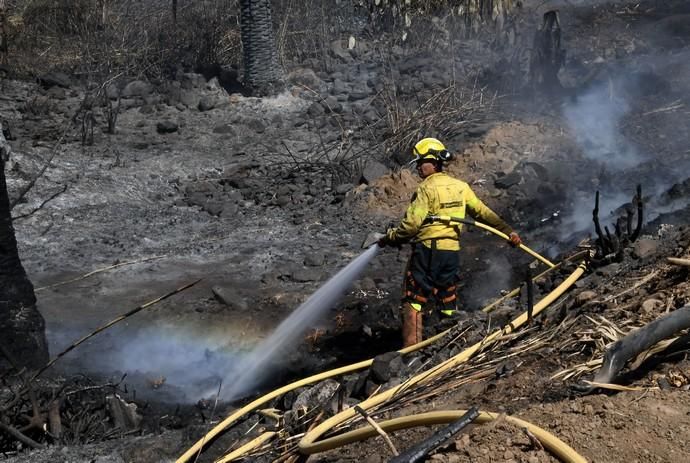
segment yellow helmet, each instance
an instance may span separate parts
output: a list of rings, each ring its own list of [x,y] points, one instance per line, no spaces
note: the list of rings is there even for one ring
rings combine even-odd
[[[412,151],[414,157],[412,163],[422,160],[429,160],[445,162],[452,160],[452,155],[438,139],[432,138],[424,138],[415,144]]]

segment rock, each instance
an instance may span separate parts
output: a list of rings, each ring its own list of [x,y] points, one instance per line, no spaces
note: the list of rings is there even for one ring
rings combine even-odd
[[[121,110],[124,111],[140,106],[140,101],[142,101],[135,98],[121,98],[119,101],[119,105]]]
[[[390,380],[391,378],[399,376],[400,373],[404,365],[402,359],[400,352],[389,352],[376,357],[371,365],[369,374],[370,378],[380,384],[384,383]]]
[[[313,387],[299,394],[292,405],[292,411],[305,410],[313,410],[326,404],[334,395],[340,386],[338,382],[332,379],[328,379],[317,384]]]
[[[150,105],[143,105],[139,110],[140,113],[142,114],[149,115],[154,113],[155,111],[155,107]]]
[[[322,86],[323,82],[321,78],[319,78],[313,70],[308,68],[298,68],[288,73],[286,77],[288,81],[296,85],[302,85],[316,90]]]
[[[466,128],[466,133],[468,137],[480,137],[487,133],[490,129],[492,125],[486,124],[479,124],[474,126],[467,129]]]
[[[347,48],[343,46],[343,41],[339,39],[334,41],[330,45],[330,51],[332,55],[340,60],[344,63],[348,63],[352,61],[352,56],[350,52]]]
[[[641,305],[641,309],[644,313],[649,314],[654,314],[658,312],[660,308],[661,308],[665,305],[660,299],[651,298],[644,301]]]
[[[57,86],[53,86],[47,91],[47,95],[52,98],[54,99],[63,100],[66,98],[66,92],[64,88]]]
[[[343,195],[345,194],[354,188],[354,185],[349,183],[345,183],[347,184],[342,184],[338,185],[335,189],[335,193],[338,194]]]
[[[194,108],[199,106],[200,98],[196,91],[187,89],[189,90],[181,90],[179,98],[182,104],[189,108]]]
[[[236,215],[238,213],[239,209],[239,202],[233,201],[229,202],[225,202],[223,205],[223,209],[220,214],[221,217],[232,217]]]
[[[134,80],[125,86],[121,93],[121,97],[126,98],[138,97],[142,97],[146,96],[150,94],[152,90],[151,85],[143,81],[139,80]]]
[[[589,301],[593,299],[597,296],[597,293],[593,291],[589,290],[585,290],[581,292],[575,297],[575,306],[580,306]]]
[[[241,93],[243,90],[242,84],[239,81],[239,75],[237,69],[230,67],[223,67],[220,72],[219,78],[218,79],[221,86],[229,93]]]
[[[215,108],[216,106],[217,101],[216,101],[215,97],[208,95],[201,98],[198,104],[198,107],[199,111],[203,112],[211,110]]]
[[[389,174],[389,169],[383,164],[373,160],[368,160],[362,169],[361,175],[359,181],[360,184],[370,184],[374,181],[383,176]]]
[[[633,246],[633,256],[640,259],[648,257],[656,253],[659,245],[658,241],[651,239],[647,239],[643,238],[636,241]]]
[[[455,443],[455,448],[457,451],[461,451],[467,449],[469,449],[471,444],[469,434],[463,434],[459,439],[455,440],[454,445]]]
[[[208,201],[203,205],[203,209],[211,215],[216,216],[220,216],[224,209],[224,204],[220,201]]]
[[[321,252],[316,252],[310,253],[304,258],[304,265],[308,267],[320,267],[324,265],[325,261],[325,254]]]
[[[227,124],[221,124],[216,126],[215,126],[212,131],[217,134],[234,135],[236,135],[236,131],[231,125]]]
[[[67,74],[59,72],[50,72],[38,78],[38,81],[41,86],[47,89],[56,86],[64,88],[69,88],[71,85],[71,79]]]
[[[293,271],[290,276],[293,281],[300,282],[307,282],[318,281],[322,278],[322,273],[319,269],[315,268],[301,268]]]
[[[177,132],[179,127],[177,123],[172,121],[166,120],[157,123],[156,129],[159,134],[167,134]]]
[[[217,285],[210,288],[217,300],[230,308],[234,310],[244,311],[249,310],[249,305],[247,300],[239,294],[236,288]]]
[[[265,132],[266,128],[266,125],[261,119],[257,118],[248,118],[245,122],[248,128],[259,134]]]
[[[519,173],[515,172],[510,173],[502,176],[496,179],[494,183],[495,186],[500,189],[506,189],[512,186],[520,183],[523,177]]]
[[[368,97],[369,93],[365,91],[351,91],[348,95],[348,100],[351,101],[355,101],[364,99]]]
[[[323,107],[327,113],[337,113],[342,112],[343,107],[341,103],[333,96],[329,94],[322,102]]]
[[[323,115],[326,111],[322,104],[316,102],[311,105],[310,106],[307,111],[307,114],[312,117],[317,117]]]

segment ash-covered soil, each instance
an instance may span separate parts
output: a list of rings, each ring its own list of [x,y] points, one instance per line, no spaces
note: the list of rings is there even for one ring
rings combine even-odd
[[[645,196],[646,235],[622,263],[591,272],[575,292],[593,291],[595,302],[617,293],[656,269],[661,275],[623,299],[575,306],[573,293],[562,306],[573,310],[577,321],[548,346],[530,352],[489,379],[478,380],[415,405],[420,410],[478,405],[485,410],[511,413],[550,430],[593,461],[682,461],[682,443],[688,439],[686,390],[605,394],[579,398],[554,373],[590,360],[604,345],[580,342],[588,317],[636,327],[688,302],[687,272],[666,266],[663,257],[688,255],[682,227],[690,222],[689,77],[687,7],[683,2],[527,2],[517,17],[515,48],[492,47],[476,38],[457,46],[453,60],[363,37],[354,51],[331,44],[332,66],[322,70],[317,63],[291,63],[287,91],[274,98],[253,98],[225,92],[218,80],[183,71],[171,82],[122,81],[107,90],[121,106],[114,134],[106,134],[106,108],[94,106],[94,144],[82,145],[81,119],[69,125],[87,92],[76,80],[65,88],[4,79],[0,109],[11,130],[12,155],[7,172],[11,198],[17,196],[58,148],[48,169],[13,212],[22,261],[35,286],[53,354],[119,314],[201,277],[198,285],[109,329],[60,361],[51,372],[57,382],[78,373],[105,380],[125,378],[128,400],[137,398],[147,419],[144,436],[87,447],[53,448],[16,457],[14,461],[164,461],[178,456],[233,406],[193,406],[209,388],[215,389],[231,368],[321,284],[361,252],[359,245],[369,231],[380,231],[399,218],[419,180],[398,165],[408,152],[386,152],[385,140],[391,138],[389,89],[413,108],[452,85],[464,89],[474,111],[454,112],[446,131],[434,133],[459,155],[448,170],[469,182],[480,196],[519,230],[528,245],[556,260],[590,235],[594,191],[602,191],[601,223],[611,225],[609,213],[630,201],[639,183]],[[352,291],[316,325],[305,327],[301,342],[272,365],[271,385],[399,348],[398,290],[408,250],[381,252]],[[465,231],[461,302],[469,313],[522,281],[529,257],[475,230]],[[498,423],[475,428],[431,458],[437,461],[553,461],[514,428]],[[541,13],[558,5],[567,62],[559,77],[566,90],[547,96],[525,84],[524,60]],[[314,461],[384,461],[389,456],[380,441],[371,440]],[[648,368],[648,376],[627,378],[626,384],[648,387],[674,367],[690,375],[678,356]],[[517,311],[524,299],[506,305],[496,320],[470,313],[475,337]],[[565,270],[539,287],[542,295],[566,276]],[[362,399],[379,385],[365,381],[354,398]],[[421,439],[426,431],[406,431],[399,444]],[[92,271],[125,264],[63,285]],[[428,323],[429,334],[447,325]]]

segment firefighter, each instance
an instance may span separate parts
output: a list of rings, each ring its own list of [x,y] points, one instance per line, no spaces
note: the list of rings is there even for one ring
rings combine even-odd
[[[467,183],[452,177],[443,171],[444,164],[452,160],[452,155],[438,139],[426,138],[419,141],[413,148],[413,161],[422,180],[413,196],[403,219],[397,227],[388,229],[385,235],[377,242],[381,246],[397,246],[408,242],[412,244],[412,252],[404,275],[403,298],[401,309],[403,345],[407,347],[423,340],[422,308],[425,303],[433,301],[443,316],[453,316],[457,310],[456,287],[459,280],[459,261],[458,256],[461,224],[429,221],[428,216],[450,216],[464,219],[466,214],[507,234],[513,247],[522,244],[519,235],[477,197]]]

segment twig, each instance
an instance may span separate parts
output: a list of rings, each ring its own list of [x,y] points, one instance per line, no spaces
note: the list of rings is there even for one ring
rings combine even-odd
[[[34,291],[36,292],[79,281],[83,280],[93,275],[124,266],[129,265],[140,263],[148,262],[154,260],[161,259],[167,256],[161,255],[163,256],[157,256],[130,261],[120,263],[116,264],[92,271],[81,276],[72,279],[41,287],[35,289]]]
[[[606,298],[600,302],[606,303],[616,299],[633,291],[644,285],[656,276],[659,272],[658,270],[654,270],[635,284],[629,288],[615,295],[610,296]]]
[[[523,427],[522,430],[527,436],[529,439],[532,446],[538,450],[544,450],[544,448],[542,444],[538,438],[526,427]]]
[[[39,210],[43,208],[46,204],[65,192],[69,186],[65,184],[62,189],[59,190],[43,201],[40,205],[29,212],[11,218],[13,221],[21,219],[28,217],[32,215]]]
[[[194,281],[149,302],[137,307],[122,315],[114,319],[75,342],[66,349],[60,353],[37,372],[30,380],[31,381],[35,379],[55,363],[59,359],[84,342],[89,339],[110,327],[135,314],[191,287],[202,281],[199,279]]]
[[[45,173],[45,172],[51,164],[57,153],[59,148],[67,134],[74,124],[77,118],[78,114],[82,111],[83,107],[80,107],[67,125],[62,134],[53,147],[50,155],[39,172],[34,177],[19,193],[19,194],[14,200],[10,202],[10,211],[20,202],[36,183]]]
[[[386,442],[395,456],[399,456],[399,453],[386,432],[370,417],[366,411],[362,409],[358,404],[354,408],[359,414],[363,416],[366,420]]]
[[[219,398],[222,387],[222,379],[219,383],[218,390],[215,398],[213,407],[211,413],[209,417],[209,421],[211,421],[215,413]],[[201,448],[198,454],[197,452],[197,454],[194,460],[194,463],[196,463],[201,454]],[[202,447],[203,449],[203,444]]]

